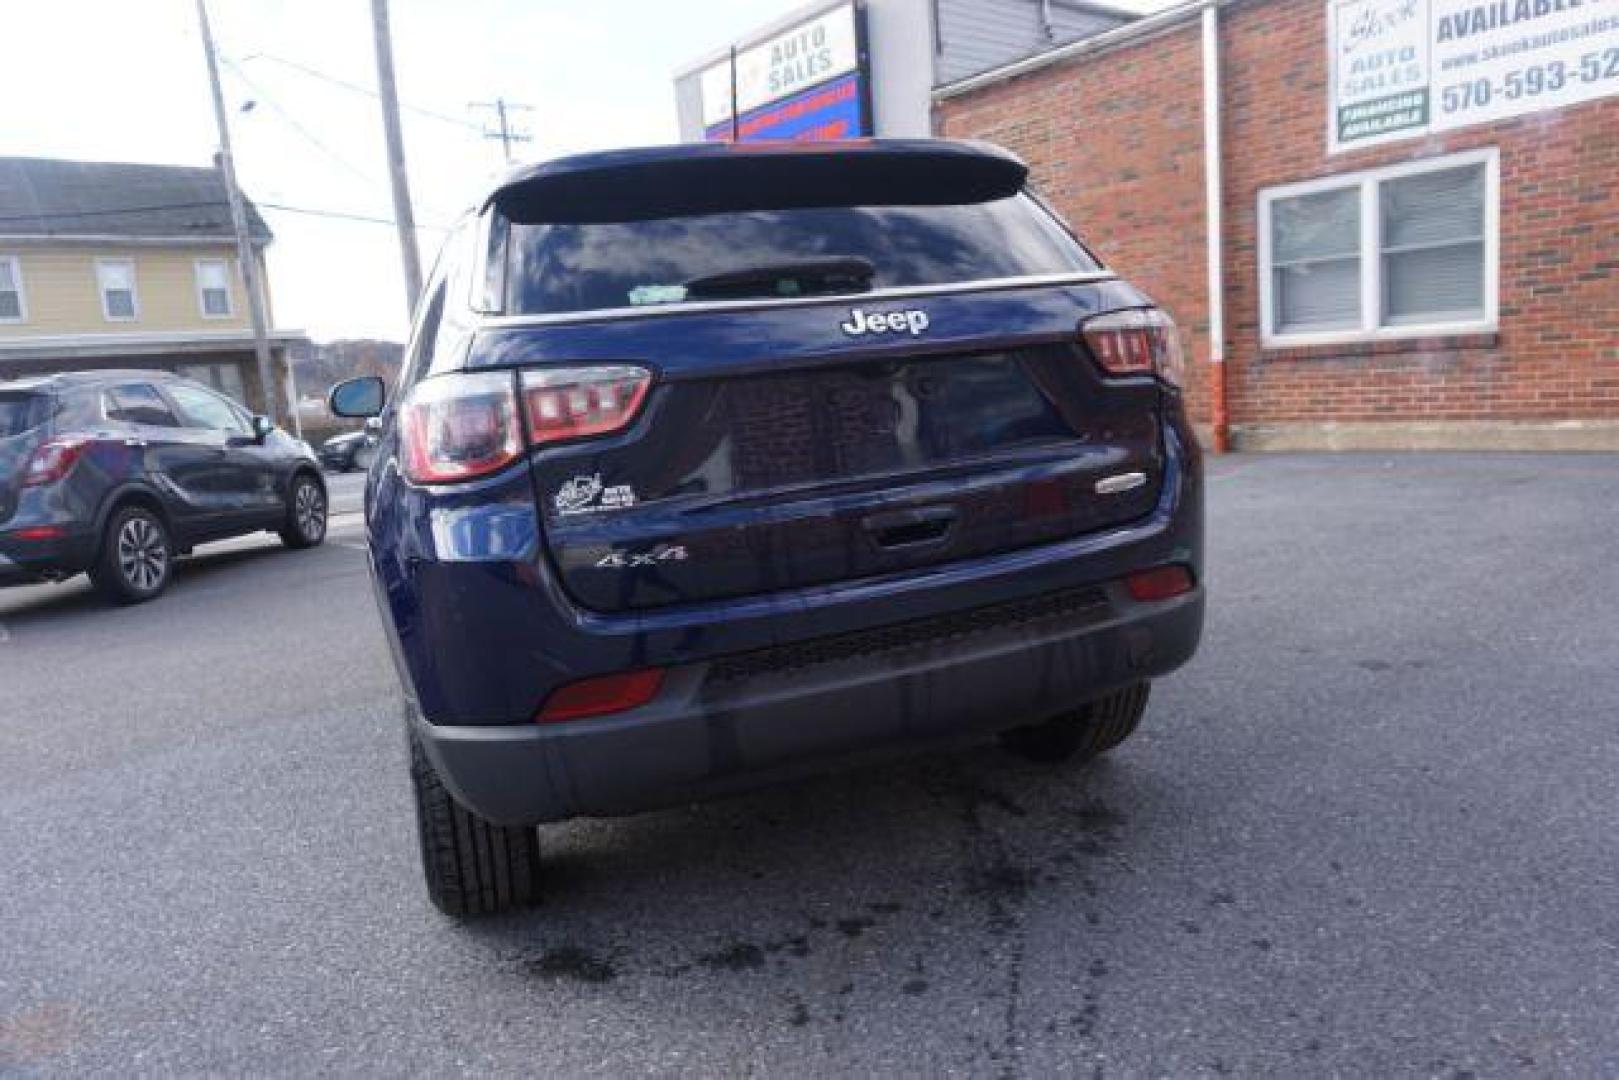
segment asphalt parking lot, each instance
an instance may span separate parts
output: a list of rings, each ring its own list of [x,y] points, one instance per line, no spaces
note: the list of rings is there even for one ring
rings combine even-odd
[[[1346,456],[1225,458],[1211,475],[1210,622],[1199,658],[1158,687],[1141,734],[1109,760],[1087,768],[1034,768],[989,748],[819,779],[701,807],[547,829],[548,901],[533,913],[459,927],[434,913],[421,890],[394,690],[351,517],[321,550],[292,554],[268,538],[198,555],[157,604],[108,610],[82,584],[0,592],[0,1073],[555,1074],[1619,1075],[1619,612],[1619,460],[1607,456]]]

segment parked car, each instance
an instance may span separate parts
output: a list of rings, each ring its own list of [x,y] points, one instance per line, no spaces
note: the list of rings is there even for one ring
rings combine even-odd
[[[322,467],[329,471],[341,473],[368,470],[375,455],[377,425],[374,417],[361,430],[341,433],[325,440],[317,453]]]
[[[349,380],[331,391],[335,413],[384,419],[364,502],[377,596],[403,686],[424,873],[433,902],[453,915],[496,911],[534,900],[540,881],[536,824],[686,802],[863,754],[1001,733],[1011,749],[1040,760],[1096,756],[1137,729],[1152,681],[1187,661],[1200,639],[1203,612],[1201,459],[1183,410],[1177,330],[1149,298],[1101,264],[1025,187],[1026,166],[998,149],[946,141],[874,141],[842,144],[706,145],[606,152],[525,167],[512,174],[451,237],[432,277],[407,355],[401,400],[386,403],[380,379]]]
[[[158,596],[170,582],[174,559],[201,543],[263,530],[277,532],[288,547],[305,548],[321,543],[326,531],[327,495],[315,457],[307,446],[201,384],[159,371],[96,371],[0,382],[0,585],[62,580],[85,571],[100,591],[119,603],[137,603]]]

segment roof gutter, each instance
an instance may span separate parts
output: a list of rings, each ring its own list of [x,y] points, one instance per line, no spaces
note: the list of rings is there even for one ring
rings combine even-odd
[[[1105,32],[935,88],[933,95],[936,102],[971,92],[1078,57],[1102,52],[1125,45],[1139,42],[1175,30],[1207,8],[1214,8],[1236,0],[1190,0],[1190,1]]]
[[[0,230],[0,240],[8,244],[79,246],[188,247],[235,246],[236,242],[232,235],[152,236],[112,233],[86,234],[48,233],[41,234],[19,233],[6,233]],[[270,238],[254,237],[253,247],[264,250],[271,242]]]

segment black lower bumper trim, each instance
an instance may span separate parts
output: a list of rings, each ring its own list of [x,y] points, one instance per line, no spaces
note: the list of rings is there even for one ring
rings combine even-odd
[[[479,814],[500,824],[529,824],[581,816],[610,816],[675,804],[872,751],[989,733],[1044,719],[1116,688],[1166,674],[1190,658],[1202,633],[1203,591],[1153,604],[1134,604],[1118,588],[1096,588],[968,612],[923,626],[906,624],[671,670],[657,700],[627,713],[554,725],[438,726],[417,718],[414,724],[432,763],[455,796]]]

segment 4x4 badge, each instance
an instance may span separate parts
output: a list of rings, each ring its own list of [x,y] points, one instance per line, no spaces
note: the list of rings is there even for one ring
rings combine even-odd
[[[849,336],[860,336],[865,334],[908,333],[913,337],[919,335],[928,329],[931,320],[925,310],[909,309],[887,312],[869,312],[856,308],[851,310],[849,320],[839,325],[840,329]]]
[[[686,561],[689,557],[687,549],[681,545],[659,545],[656,549],[641,552],[611,551],[596,562],[595,567],[602,569],[621,569],[657,566],[662,563]]]

